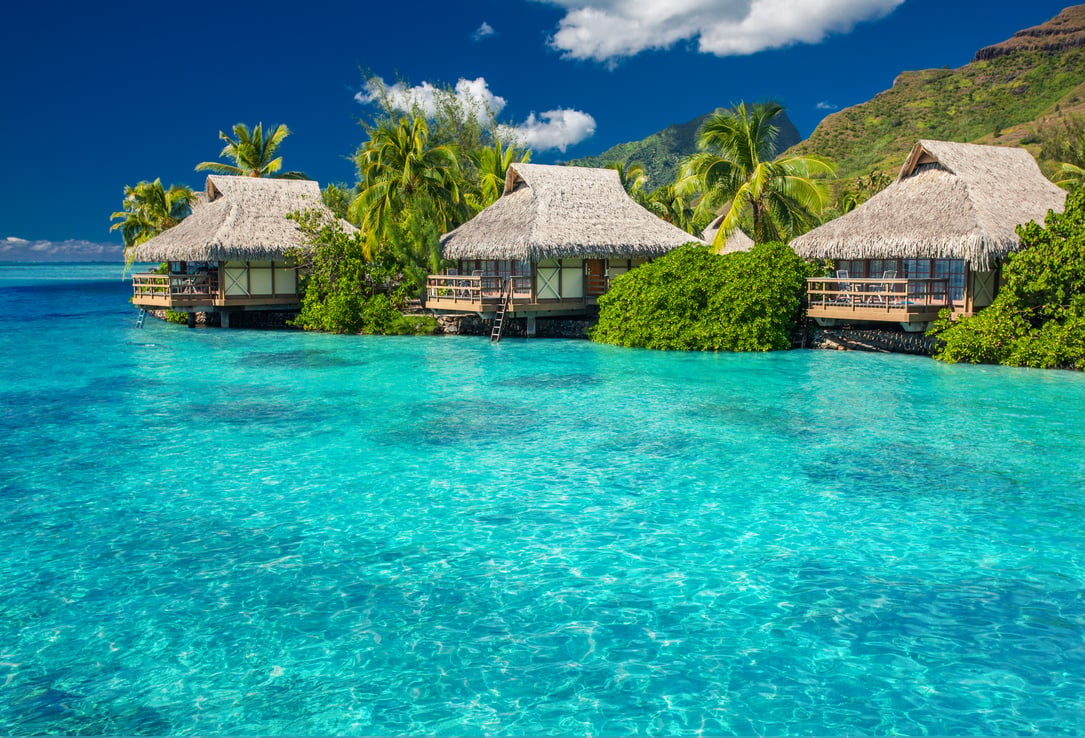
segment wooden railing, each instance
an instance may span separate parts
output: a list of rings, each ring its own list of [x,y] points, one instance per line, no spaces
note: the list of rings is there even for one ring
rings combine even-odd
[[[948,278],[929,278],[913,279],[819,277],[808,279],[808,305],[812,312],[816,309],[841,309],[859,312],[883,311],[887,313],[900,312],[927,312],[951,306]]]
[[[603,275],[589,274],[585,279],[585,294],[590,297],[597,297],[605,293],[609,290],[609,278]]]
[[[132,275],[134,297],[212,296],[218,293],[217,273],[212,272],[195,274],[136,274]]]
[[[505,277],[494,275],[428,275],[426,282],[426,294],[427,302],[443,302],[462,303],[465,308],[472,306],[481,306],[484,302],[498,304],[501,300]],[[512,301],[532,298],[531,277],[528,275],[512,276]]]

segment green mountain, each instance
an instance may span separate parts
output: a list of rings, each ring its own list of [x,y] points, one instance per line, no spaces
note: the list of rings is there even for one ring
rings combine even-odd
[[[566,162],[571,165],[601,167],[613,162],[620,162],[627,165],[634,163],[640,164],[648,176],[648,188],[652,189],[671,182],[676,178],[680,162],[685,157],[697,151],[696,137],[701,126],[711,113],[706,113],[688,122],[669,126],[640,140],[619,144],[596,156],[582,158]],[[801,141],[801,135],[784,112],[778,119],[779,132],[777,150],[781,151]]]
[[[921,138],[1029,147],[1037,155],[1042,128],[1062,116],[1085,112],[1085,5],[1070,7],[1046,23],[1019,32],[1005,42],[979,50],[970,63],[957,69],[933,69],[900,73],[892,87],[866,102],[827,116],[809,137],[790,152],[825,156],[838,166],[837,176],[844,180],[878,170],[895,175],[913,144]],[[1054,163],[1041,162],[1048,172]]]

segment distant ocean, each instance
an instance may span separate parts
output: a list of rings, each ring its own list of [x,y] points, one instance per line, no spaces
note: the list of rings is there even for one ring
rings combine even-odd
[[[119,264],[0,265],[0,734],[443,734],[799,734],[1081,735],[1085,726],[1085,375],[943,364],[916,357],[811,350],[748,355],[645,352],[576,341],[422,337],[359,337],[180,327],[151,319],[139,330]]]

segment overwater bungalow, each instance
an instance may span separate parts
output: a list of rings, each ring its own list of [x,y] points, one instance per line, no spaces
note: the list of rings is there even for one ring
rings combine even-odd
[[[287,254],[293,249],[307,247],[297,223],[287,218],[288,213],[315,210],[329,218],[334,217],[322,202],[319,184],[314,181],[211,175],[206,179],[206,197],[185,220],[135,248],[135,261],[168,263],[168,273],[133,274],[133,304],[144,309],[169,309],[190,314],[190,325],[196,312],[219,313],[223,327],[229,327],[231,314],[241,311],[290,311],[300,309],[297,268]]]
[[[426,308],[437,312],[474,313],[490,319],[505,308],[509,316],[526,316],[529,335],[533,333],[535,316],[580,316],[591,312],[614,278],[677,247],[700,240],[657,217],[633,201],[623,189],[616,171],[609,169],[514,163],[508,168],[503,195],[467,223],[441,237],[442,255],[455,264],[443,274],[429,275],[424,295]]]
[[[999,286],[1001,264],[1007,255],[1022,248],[1015,227],[1031,221],[1042,222],[1049,210],[1062,211],[1066,193],[1044,177],[1031,154],[1026,149],[922,140],[914,146],[894,183],[854,210],[791,241],[792,248],[802,257],[832,260],[834,276],[808,280],[808,315],[822,325],[867,321],[900,323],[906,330],[923,331],[944,307],[960,315],[970,315],[993,302]]]

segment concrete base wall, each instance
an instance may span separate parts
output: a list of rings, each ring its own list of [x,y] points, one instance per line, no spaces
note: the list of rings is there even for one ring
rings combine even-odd
[[[579,318],[537,317],[535,321],[535,338],[578,338],[583,339],[587,337],[587,329],[597,321]],[[436,316],[438,321],[438,333],[448,335],[490,336],[493,320],[483,318],[473,314],[467,315],[450,315]],[[503,337],[528,337],[527,318],[507,318],[504,325]]]
[[[279,330],[283,329],[298,330],[287,323],[298,316],[297,311],[235,311],[230,313],[229,320],[229,328],[263,329],[268,330],[274,329]],[[199,327],[222,327],[222,317],[219,312],[195,312],[195,325]],[[162,309],[147,310],[148,315],[161,320],[166,320],[166,311]]]
[[[807,346],[814,349],[848,350],[899,353],[928,356],[933,356],[937,340],[920,333],[910,333],[899,329],[895,331],[891,329],[821,328],[812,326]]]

